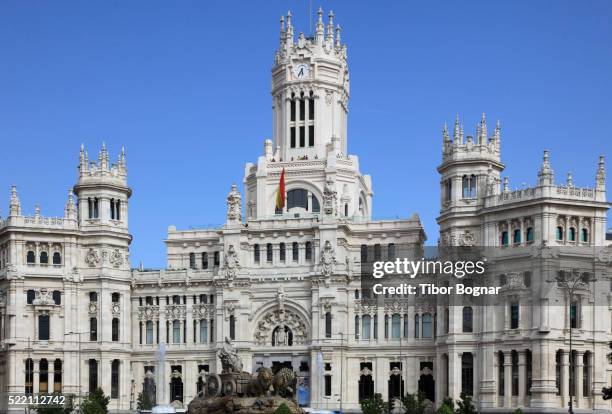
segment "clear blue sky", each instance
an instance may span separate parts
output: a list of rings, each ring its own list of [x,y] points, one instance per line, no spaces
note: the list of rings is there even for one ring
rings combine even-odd
[[[270,70],[278,40],[278,19],[288,9],[293,9],[295,30],[308,32],[308,1],[44,1],[4,0],[0,2],[0,129],[2,162],[0,206],[6,216],[10,185],[17,184],[25,213],[33,213],[35,203],[40,203],[44,215],[62,215],[67,190],[75,183],[79,146],[83,141],[93,156],[104,139],[114,157],[125,144],[133,196],[130,202],[130,229],[133,236],[132,265],[165,266],[164,238],[168,226],[218,225],[224,221],[226,196],[233,182],[241,184],[245,161],[255,161],[271,131]],[[604,154],[612,165],[612,1],[450,1],[446,2],[366,1],[312,1],[313,15],[319,5],[333,9],[348,47],[352,83],[349,119],[349,151],[360,156],[362,172],[373,175],[375,217],[406,217],[417,211],[422,217],[431,244],[437,241],[435,217],[439,209],[437,166],[440,160],[441,128],[459,112],[465,122],[466,134],[473,133],[482,111],[486,112],[491,126],[498,117],[502,122],[502,154],[512,188],[535,181],[543,149],[550,149],[557,180],[565,180],[565,173],[572,171],[577,186],[593,186],[598,154]]]

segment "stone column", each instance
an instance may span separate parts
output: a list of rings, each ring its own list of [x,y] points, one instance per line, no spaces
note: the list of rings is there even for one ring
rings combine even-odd
[[[526,376],[526,354],[525,350],[518,350],[518,364],[519,382],[518,397],[517,406],[521,407],[525,406]]]
[[[582,385],[583,381],[583,358],[584,352],[580,351],[575,351],[574,374],[574,399],[576,408],[581,407],[581,397],[583,397],[583,389]]]
[[[188,294],[187,298],[186,313],[185,319],[186,321],[186,333],[187,337],[186,344],[190,344],[194,343],[193,308],[194,303],[193,302],[193,296]]]
[[[563,406],[566,406],[569,400],[569,353],[563,350],[561,357],[561,382],[560,391],[561,399],[563,403]]]
[[[504,353],[504,396],[503,407],[512,407],[512,354],[509,350]]]
[[[449,374],[449,389],[448,391],[450,396],[454,399],[459,399],[462,387],[461,380],[461,370],[462,354],[455,351],[449,350]]]
[[[39,360],[37,360],[39,359],[33,360],[33,393],[38,395],[39,391],[39,379],[40,379],[39,375],[40,371],[39,364]]]

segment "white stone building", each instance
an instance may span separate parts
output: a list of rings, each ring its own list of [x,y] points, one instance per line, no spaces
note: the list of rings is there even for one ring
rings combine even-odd
[[[475,138],[465,137],[457,119],[452,140],[444,128],[441,176],[440,245],[499,247],[499,260],[511,260],[517,270],[491,282],[504,288],[499,306],[479,307],[450,306],[426,297],[370,297],[361,291],[360,263],[396,257],[399,247],[420,250],[427,240],[418,216],[397,220],[372,220],[372,181],[360,172],[358,158],[347,153],[349,78],[346,50],[331,12],[325,26],[321,11],[313,37],[295,36],[290,14],[281,20],[281,36],[272,71],[273,139],[264,141],[263,155],[245,167],[243,197],[234,185],[227,198],[227,221],[221,228],[186,230],[168,229],[166,270],[130,269],[128,215],[130,191],[124,152],[112,166],[105,146],[94,163],[81,148],[79,176],[62,218],[23,215],[16,189],[12,189],[9,214],[0,222],[0,393],[86,393],[100,385],[111,398],[110,408],[115,411],[134,410],[146,376],[154,376],[155,350],[160,342],[167,343],[166,377],[171,401],[187,403],[198,394],[204,373],[221,370],[215,351],[226,336],[232,339],[245,363],[245,370],[253,372],[260,366],[293,368],[308,387],[311,406],[358,409],[358,400],[380,392],[386,400],[400,392],[424,391],[438,405],[447,394],[457,398],[462,390],[473,394],[479,408],[490,411],[519,406],[563,412],[569,399],[570,361],[567,339],[570,324],[573,328],[575,406],[581,409],[610,409],[610,404],[601,400],[601,387],[611,383],[612,368],[607,359],[611,337],[611,309],[596,305],[599,298],[608,301],[609,290],[595,291],[593,282],[582,287],[572,304],[572,318],[564,317],[558,289],[541,289],[551,283],[551,269],[559,270],[557,247],[578,246],[593,248],[590,254],[578,259],[593,266],[593,274],[605,278],[612,254],[606,247],[606,214],[605,171],[602,157],[597,167],[595,188],[576,188],[571,180],[556,186],[547,152],[535,186],[511,192],[501,178],[500,126],[489,136],[484,114]],[[277,210],[275,200],[282,170],[286,181],[286,206]],[[0,400],[0,410],[20,410]]]

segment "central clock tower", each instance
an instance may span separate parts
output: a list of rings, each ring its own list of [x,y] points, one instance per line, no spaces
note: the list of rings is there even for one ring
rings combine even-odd
[[[279,159],[288,160],[295,159],[324,159],[327,155],[329,147],[336,145],[338,153],[347,154],[347,120],[349,89],[349,76],[346,51],[346,46],[341,43],[340,26],[334,26],[334,14],[330,11],[326,29],[323,22],[323,11],[319,10],[315,34],[308,37],[301,33],[295,38],[291,14],[281,18],[280,45],[275,56],[275,63],[272,71],[273,131],[274,155]]]

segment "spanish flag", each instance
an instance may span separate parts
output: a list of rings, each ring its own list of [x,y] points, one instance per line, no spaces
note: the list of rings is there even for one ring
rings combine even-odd
[[[285,171],[283,167],[280,178],[276,196],[276,209],[281,210],[285,207]]]

